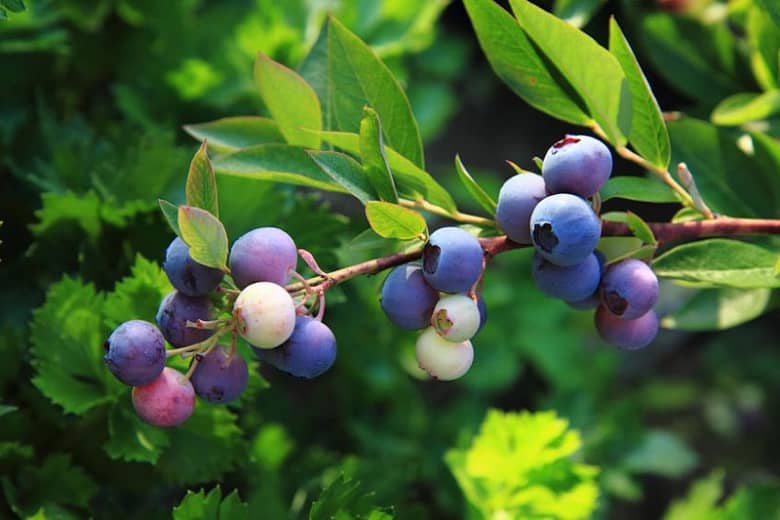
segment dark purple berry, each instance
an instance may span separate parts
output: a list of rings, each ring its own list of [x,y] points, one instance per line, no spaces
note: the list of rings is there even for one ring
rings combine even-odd
[[[224,273],[217,269],[205,266],[194,261],[189,254],[189,248],[183,240],[177,237],[171,243],[166,252],[166,258],[163,264],[163,268],[174,288],[188,296],[203,296],[216,288],[224,277]]]
[[[536,207],[531,215],[530,228],[533,243],[538,253],[550,262],[562,266],[569,266],[580,263],[594,251],[600,237],[601,227],[600,220],[586,201],[578,196],[567,194],[556,194],[543,199]]]
[[[541,176],[533,174],[521,174],[509,178],[503,185],[499,193],[496,212],[496,219],[500,227],[512,241],[523,244],[531,244],[529,225],[531,214],[538,203],[547,195],[544,181]]]
[[[291,272],[295,271],[297,264],[297,248],[291,237],[281,229],[273,227],[262,227],[251,230],[237,239],[230,250],[230,265],[231,273],[237,286],[242,289],[256,282],[269,282],[284,286],[288,282]]]
[[[230,356],[220,347],[216,347],[201,359],[190,378],[196,394],[210,403],[223,403],[231,401],[236,398],[244,391],[248,380],[248,370],[245,360],[237,355]]]
[[[325,324],[311,317],[299,315],[296,319],[295,327],[289,339],[280,346],[273,349],[254,349],[258,359],[268,363],[280,370],[295,376],[308,379],[316,377],[327,371],[335,361],[337,350],[336,339],[332,332]]]
[[[131,320],[121,324],[113,331],[104,345],[107,351],[104,357],[104,361],[114,376],[126,385],[137,386],[149,383],[159,376],[163,369],[167,360],[164,339],[159,330],[151,323],[141,320]]]
[[[542,169],[545,182],[549,193],[569,193],[588,198],[597,193],[607,181],[612,171],[612,156],[606,145],[593,137],[582,135],[568,135],[563,139],[557,142],[550,147],[545,156]]]
[[[424,328],[429,325],[432,312],[439,298],[439,293],[426,282],[420,264],[410,263],[399,266],[392,270],[385,280],[382,287],[380,305],[391,322],[400,327],[407,330],[416,330]]]
[[[197,297],[189,297],[179,292],[175,291],[166,296],[162,301],[158,309],[156,320],[165,339],[172,345],[176,347],[183,347],[203,341],[212,335],[214,331],[210,330],[187,327],[187,321],[207,320],[211,319],[212,304],[208,297],[203,296]]]
[[[189,418],[193,414],[195,403],[195,395],[193,387],[189,380],[181,373],[170,367],[165,367],[158,377],[148,384],[132,388],[132,402],[136,412],[142,420],[152,425],[160,427],[169,427],[178,426]]]
[[[423,252],[423,273],[426,281],[436,290],[450,293],[467,292],[478,280],[482,271],[484,254],[478,239],[461,228],[455,227],[443,227],[432,233]]]
[[[604,275],[601,286],[601,299],[606,308],[612,313],[624,319],[635,319],[649,311],[657,301],[659,293],[659,283],[655,274],[648,265],[638,259],[627,259],[614,264],[609,267]]]
[[[617,317],[601,305],[595,312],[595,322],[597,330],[604,341],[619,347],[630,350],[643,348],[653,341],[658,332],[659,322],[656,313],[652,310],[636,319],[628,320]]]
[[[586,299],[596,291],[600,282],[601,271],[598,260],[595,254],[591,253],[581,263],[569,266],[559,266],[547,261],[538,254],[534,255],[532,266],[533,277],[539,290],[548,296],[569,301],[577,301]]]

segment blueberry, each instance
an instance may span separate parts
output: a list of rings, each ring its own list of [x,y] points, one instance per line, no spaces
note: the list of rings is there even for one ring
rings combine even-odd
[[[577,310],[587,310],[594,309],[601,304],[601,298],[599,289],[597,288],[592,294],[583,300],[571,301],[566,301],[571,307]],[[603,280],[603,276],[606,269],[606,257],[600,251],[596,250],[594,253],[599,263],[600,272],[600,276]]]
[[[612,156],[606,145],[593,137],[582,135],[567,135],[564,139],[560,140],[551,146],[544,157],[542,172],[549,193],[570,193],[586,198],[590,197],[597,193],[607,181],[612,171]]]
[[[152,425],[160,427],[169,427],[178,426],[189,418],[193,414],[195,403],[195,394],[192,384],[184,375],[172,368],[166,366],[158,377],[148,384],[132,388],[132,402],[136,412],[142,420]]]
[[[659,322],[656,313],[652,310],[633,320],[622,319],[611,313],[607,308],[600,306],[595,313],[595,324],[598,331],[603,340],[618,347],[632,350],[643,348],[653,341],[658,332]]]
[[[459,343],[450,342],[440,336],[434,328],[430,327],[421,333],[416,343],[416,358],[420,367],[435,379],[446,381],[457,379],[465,374],[472,365],[474,354],[471,342],[467,340]]]
[[[289,338],[293,331],[296,317],[295,305],[289,293],[282,286],[269,282],[256,282],[243,289],[236,299],[234,306],[234,312],[240,320],[239,332],[251,345],[261,348],[273,348],[280,345]]]
[[[480,316],[480,322],[479,326],[475,335],[478,334],[485,324],[487,320],[487,309],[486,304],[481,294],[478,299],[477,304]]]
[[[237,286],[242,289],[255,282],[270,282],[280,285],[284,285],[288,282],[290,273],[296,269],[297,263],[297,248],[291,237],[281,229],[273,227],[262,227],[251,230],[237,239],[231,249],[229,262],[232,275]]]
[[[541,176],[533,174],[521,174],[509,178],[500,189],[496,212],[496,219],[500,227],[511,241],[523,244],[531,244],[531,238],[529,227],[530,216],[536,206],[547,194],[544,180]]]
[[[601,299],[605,307],[613,314],[621,318],[630,320],[638,318],[651,309],[658,299],[659,291],[659,283],[655,274],[648,265],[638,259],[627,259],[609,266],[604,275],[601,286]]]
[[[182,347],[201,342],[214,334],[212,330],[192,328],[186,325],[187,321],[210,320],[213,306],[211,302],[207,296],[191,297],[187,296],[177,291],[173,291],[162,300],[157,312],[156,321],[165,339],[172,345],[176,347]]]
[[[423,252],[423,274],[428,284],[439,291],[452,293],[467,292],[478,280],[482,271],[483,263],[483,251],[478,239],[461,228],[455,227],[443,227],[432,233]]]
[[[588,203],[578,196],[567,194],[556,194],[543,199],[536,207],[531,216],[530,227],[533,243],[537,251],[548,261],[561,266],[568,266],[580,263],[593,252],[600,237],[601,226],[600,221]]]
[[[122,382],[128,385],[135,386],[147,384],[157,378],[163,369],[167,360],[164,340],[160,331],[151,323],[141,320],[131,320],[121,324],[112,332],[105,344],[107,352],[104,357],[104,361],[114,376]]]
[[[195,369],[191,377],[192,384],[197,395],[211,403],[223,403],[231,401],[238,397],[246,387],[248,379],[248,371],[246,363],[237,353],[230,357],[221,347],[216,347],[203,357]]]
[[[537,286],[541,292],[550,297],[563,299],[570,302],[584,300],[597,291],[600,281],[601,271],[597,257],[592,253],[581,262],[570,266],[559,266],[547,261],[537,253],[534,257],[532,265],[532,274]]]
[[[256,354],[260,360],[268,363],[280,370],[295,376],[308,379],[316,377],[327,371],[335,361],[337,350],[336,339],[329,327],[317,320],[308,316],[298,316],[292,334],[287,341],[277,348],[267,350],[255,349]]]
[[[380,305],[391,322],[400,327],[407,330],[416,330],[424,328],[429,325],[432,312],[440,294],[426,282],[420,264],[410,263],[399,266],[392,270],[385,280],[382,287]]]
[[[174,288],[188,296],[202,296],[215,289],[223,279],[224,273],[217,269],[205,266],[194,261],[189,254],[189,248],[183,240],[177,237],[172,241],[167,250],[163,268]]]
[[[430,322],[433,327],[441,337],[449,341],[457,343],[471,339],[479,329],[480,323],[480,311],[477,304],[469,296],[461,294],[443,296],[435,306]]]

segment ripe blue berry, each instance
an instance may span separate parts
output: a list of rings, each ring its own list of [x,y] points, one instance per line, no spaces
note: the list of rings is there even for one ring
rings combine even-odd
[[[487,320],[487,309],[486,304],[482,296],[480,294],[477,304],[480,315],[480,322],[479,326],[475,335],[479,333],[484,326]]]
[[[237,239],[231,248],[229,262],[232,275],[237,286],[242,289],[255,282],[270,282],[280,285],[284,285],[288,282],[291,272],[296,270],[297,262],[297,251],[295,243],[289,235],[281,229],[273,227],[262,227],[251,230]]]
[[[420,367],[435,379],[446,381],[457,379],[465,374],[472,365],[474,354],[472,345],[469,340],[457,343],[448,341],[440,336],[433,328],[430,327],[421,333],[416,343],[416,358]]]
[[[223,279],[224,273],[217,269],[205,266],[194,261],[189,254],[189,248],[181,238],[177,237],[172,241],[167,250],[163,268],[174,288],[188,296],[202,296],[215,289]]]
[[[496,219],[500,227],[512,241],[523,244],[531,244],[531,238],[529,227],[530,216],[536,206],[547,194],[544,180],[541,176],[533,174],[514,175],[505,182],[500,190],[496,210]]]
[[[469,296],[461,294],[443,296],[435,306],[431,320],[431,325],[441,337],[449,341],[457,343],[471,339],[476,333],[480,325],[480,311],[477,304]]]
[[[582,300],[574,301],[566,301],[571,307],[577,310],[588,310],[597,308],[601,303],[601,296],[598,287],[590,296]],[[606,257],[600,251],[596,250],[594,253],[599,263],[600,273],[602,280],[606,267]]]
[[[184,375],[172,368],[166,366],[158,377],[147,385],[134,387],[132,391],[132,402],[136,412],[142,420],[152,425],[160,427],[169,427],[178,426],[189,418],[193,414],[195,403],[195,394],[192,384]]]
[[[172,345],[176,347],[182,347],[201,342],[213,334],[213,330],[200,329],[187,326],[187,321],[207,320],[211,319],[212,304],[208,297],[203,296],[195,297],[189,297],[177,291],[173,291],[162,300],[156,315],[156,321],[165,339]]]
[[[630,350],[643,348],[653,341],[658,332],[659,322],[656,313],[652,310],[633,320],[622,319],[611,313],[607,308],[600,306],[595,313],[595,324],[598,331],[603,340],[616,346]]]
[[[556,194],[543,199],[536,207],[531,215],[530,228],[533,244],[540,255],[550,262],[562,266],[570,266],[581,262],[592,253],[600,237],[601,226],[600,221],[588,203],[580,197],[569,194]]]
[[[601,299],[605,307],[613,314],[621,318],[630,320],[638,318],[650,310],[657,301],[659,293],[659,285],[657,277],[648,265],[638,259],[627,259],[610,266],[604,275],[601,286]]]
[[[564,139],[560,140],[551,146],[545,156],[542,170],[545,183],[550,193],[570,193],[586,198],[590,197],[599,191],[609,178],[612,170],[612,156],[606,145],[593,137],[582,135],[567,135]]]
[[[533,277],[539,290],[549,297],[558,298],[568,301],[578,301],[586,299],[596,291],[599,285],[601,274],[599,262],[595,254],[591,253],[580,263],[568,266],[559,266],[547,261],[538,254],[534,255],[532,266]]]
[[[282,286],[269,282],[257,282],[246,287],[238,296],[234,304],[234,313],[239,319],[238,333],[252,345],[261,348],[276,348],[289,338],[294,329],[296,316],[295,305],[290,295]]]
[[[133,386],[144,385],[151,382],[161,374],[166,362],[166,355],[164,339],[160,331],[151,323],[141,320],[131,320],[121,324],[113,331],[104,345],[107,351],[104,357],[104,361],[113,375],[123,383]]]
[[[317,320],[308,316],[298,316],[292,334],[287,341],[277,348],[267,350],[255,349],[255,353],[260,360],[269,363],[277,369],[298,377],[310,379],[321,375],[331,367],[335,360],[337,352],[336,339],[329,327]]]
[[[423,273],[426,281],[434,288],[443,292],[455,293],[468,291],[477,281],[482,271],[483,263],[483,251],[478,239],[461,228],[453,227],[443,227],[432,233],[423,252]]]
[[[429,325],[432,312],[440,294],[426,282],[420,264],[409,263],[397,267],[392,270],[385,280],[382,287],[380,305],[391,322],[400,327],[407,330],[416,330],[424,328]]]
[[[230,357],[221,347],[216,347],[203,357],[195,369],[191,377],[191,382],[197,395],[211,403],[223,403],[231,401],[239,396],[246,387],[248,379],[248,371],[246,363],[237,353]]]

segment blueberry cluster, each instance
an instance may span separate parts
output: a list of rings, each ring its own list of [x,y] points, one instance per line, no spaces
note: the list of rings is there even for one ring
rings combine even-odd
[[[531,272],[537,286],[545,295],[566,301],[574,308],[583,310],[596,308],[595,321],[598,332],[605,341],[623,348],[636,349],[644,347],[654,339],[658,330],[658,319],[652,308],[658,297],[658,279],[650,268],[641,260],[629,259],[607,265],[604,256],[595,249],[601,234],[600,220],[586,199],[595,195],[609,178],[612,168],[612,158],[608,148],[600,141],[589,136],[569,135],[551,146],[544,158],[541,176],[529,173],[515,176],[506,181],[500,190],[496,214],[497,223],[511,240],[521,244],[532,244],[535,249]]]
[[[399,266],[392,270],[385,280],[381,292],[381,306],[391,322],[406,330],[416,330],[425,329],[418,338],[416,344],[416,356],[420,367],[433,377],[440,380],[454,380],[465,374],[471,366],[474,354],[471,340],[486,321],[486,308],[483,300],[474,293],[482,274],[484,266],[484,254],[479,241],[472,235],[459,227],[443,227],[432,233],[423,251],[421,263],[410,263]]]
[[[288,234],[278,228],[265,227],[252,230],[235,241],[230,252],[230,274],[237,289],[221,287],[225,274],[219,270],[199,264],[190,257],[188,246],[179,238],[174,239],[167,250],[163,268],[175,290],[162,299],[156,317],[157,325],[141,320],[123,322],[111,334],[105,344],[105,363],[117,379],[132,387],[132,402],[140,418],[151,424],[163,427],[177,426],[187,420],[194,410],[196,395],[210,403],[225,403],[236,399],[247,386],[248,372],[246,361],[236,353],[235,344],[229,350],[218,345],[219,334],[231,331],[242,336],[253,348],[258,358],[280,370],[304,378],[316,377],[329,369],[336,358],[336,340],[330,329],[317,318],[306,315],[305,305],[297,304],[284,286],[296,270],[298,253],[294,242]],[[187,375],[165,365],[167,358],[178,353],[192,356],[193,362]],[[214,319],[228,312],[232,317],[225,319]],[[166,351],[166,342],[175,348]]]

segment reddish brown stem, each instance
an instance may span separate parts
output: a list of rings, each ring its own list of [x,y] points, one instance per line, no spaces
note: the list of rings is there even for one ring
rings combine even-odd
[[[723,217],[702,221],[675,223],[648,223],[660,245],[668,242],[709,237],[766,234],[780,234],[780,220],[745,219]],[[375,274],[384,270],[421,258],[423,251],[422,247],[413,251],[394,254],[370,260],[331,272],[327,278],[322,277],[310,279],[309,283],[324,291],[340,283],[357,276]],[[479,238],[486,257],[489,259],[503,252],[529,246],[511,241],[505,236]],[[626,224],[607,221],[602,222],[602,236],[632,236],[632,233]],[[289,292],[300,291],[304,287],[300,282],[286,286]]]

